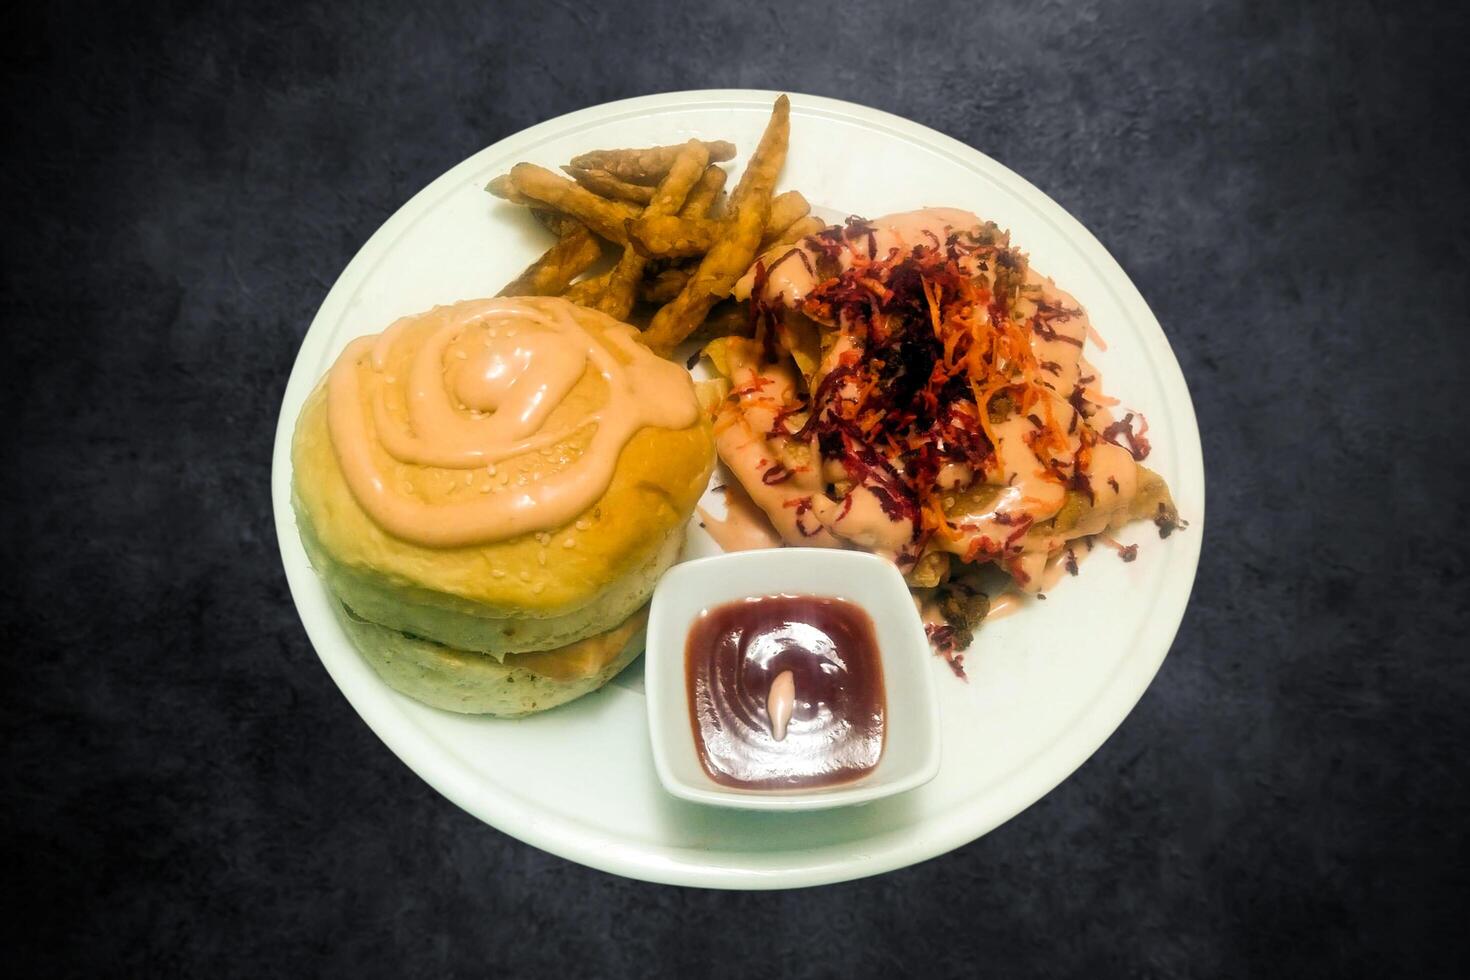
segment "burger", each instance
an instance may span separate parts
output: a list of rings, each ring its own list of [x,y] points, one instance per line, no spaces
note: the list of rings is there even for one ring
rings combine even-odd
[[[707,483],[715,455],[708,416],[688,372],[643,347],[634,328],[560,298],[516,297],[462,302],[398,320],[382,333],[353,341],[305,402],[292,444],[294,510],[303,544],[348,638],[386,683],[421,702],[450,711],[512,717],[553,708],[602,687],[641,653],[649,598],[659,576],[676,560],[692,509]]]

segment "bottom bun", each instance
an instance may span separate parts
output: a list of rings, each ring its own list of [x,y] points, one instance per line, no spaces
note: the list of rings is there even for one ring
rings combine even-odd
[[[387,685],[430,706],[459,713],[517,717],[557,707],[600,688],[643,652],[648,612],[646,605],[614,629],[550,651],[507,655],[502,663],[491,656],[445,646],[363,620],[337,600],[330,603],[353,644]]]

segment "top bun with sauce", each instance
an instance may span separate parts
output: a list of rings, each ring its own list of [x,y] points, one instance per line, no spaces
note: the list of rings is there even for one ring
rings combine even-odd
[[[643,348],[634,328],[562,299],[528,297],[467,301],[399,320],[381,335],[355,340],[303,406],[293,441],[293,502],[306,552],[334,598],[348,635],[388,683],[419,699],[450,710],[512,715],[549,708],[600,686],[640,652],[642,612],[656,580],[677,556],[689,516],[708,479],[714,456],[709,423],[687,371]]]

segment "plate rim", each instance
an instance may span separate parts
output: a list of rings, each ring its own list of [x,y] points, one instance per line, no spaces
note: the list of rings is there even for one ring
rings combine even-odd
[[[290,445],[296,419],[287,411],[309,393],[333,331],[317,325],[336,320],[349,296],[394,240],[440,195],[459,187],[480,160],[534,145],[545,136],[574,133],[576,127],[667,110],[769,103],[782,93],[745,88],[666,92],[609,102],[563,114],[504,137],[452,166],[401,205],[359,248],[327,293],[304,335],[282,396],[272,454],[271,486],[277,541],[293,604],[317,656],[358,716],[399,759],[438,792],[476,818],[529,845],[597,870],[658,883],[699,887],[758,889],[806,887],[867,877],[928,860],[976,840],[1034,804],[1082,766],[1127,719],[1166,659],[1189,603],[1202,546],[1206,498],[1202,445],[1192,399],[1176,355],[1149,305],[1117,260],[1085,226],[1038,188],[983,152],[936,130],[891,113],[850,102],[788,91],[794,109],[874,127],[977,171],[1026,203],[1079,253],[1145,339],[1145,351],[1170,410],[1170,429],[1181,479],[1199,505],[1190,516],[1190,533],[1174,538],[1174,576],[1164,578],[1152,599],[1166,614],[1144,622],[1136,638],[1152,654],[1125,658],[1063,733],[1039,750],[1026,768],[1005,781],[1006,793],[993,793],[985,806],[964,806],[923,820],[926,832],[837,860],[784,867],[739,866],[711,862],[712,854],[685,847],[610,846],[578,821],[546,818],[520,796],[497,786],[492,793],[483,781],[467,781],[434,736],[396,710],[385,684],[363,689],[344,682],[322,651],[325,627],[306,607],[310,588],[321,589],[302,552],[290,501]]]

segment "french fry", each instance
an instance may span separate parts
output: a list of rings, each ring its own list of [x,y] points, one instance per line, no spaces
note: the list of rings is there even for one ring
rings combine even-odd
[[[603,252],[597,240],[583,225],[573,222],[573,228],[519,276],[500,291],[499,296],[559,296],[574,279],[597,261]]]
[[[661,305],[670,301],[681,291],[692,273],[692,268],[674,266],[662,270],[643,280],[638,289],[638,298],[642,301]]]
[[[766,129],[731,199],[729,214],[722,224],[721,232],[679,295],[657,312],[643,335],[644,342],[655,351],[668,352],[700,326],[715,303],[726,296],[754,259],[770,213],[774,186],[785,159],[789,141],[789,99],[783,94],[776,102]]]
[[[700,141],[690,140],[658,186],[644,215],[676,214],[683,205],[692,188],[700,181],[708,162],[709,152]],[[642,278],[647,259],[630,245],[625,247],[618,263],[612,271],[607,285],[597,302],[597,308],[616,319],[623,320],[629,315],[636,299],[637,286]]]
[[[664,178],[659,184],[645,213],[660,214],[677,214],[687,200],[690,194],[704,178],[709,158],[707,145],[697,140],[690,140],[684,147]]]
[[[763,240],[772,239],[788,226],[811,212],[810,204],[799,191],[791,190],[774,197],[771,203],[770,213],[763,236]]]
[[[636,297],[637,285],[641,278],[644,266],[647,260],[630,247],[626,247],[615,266],[610,270],[606,284],[591,305],[615,319],[626,320],[632,310]]]
[[[653,198],[654,188],[625,181],[603,170],[584,169],[563,165],[562,170],[587,189],[608,198],[646,204]]]
[[[570,284],[562,295],[565,299],[583,306],[592,307],[596,305],[606,288],[611,275],[612,269],[599,275]]]
[[[513,184],[510,175],[504,174],[494,178],[486,185],[485,190],[497,197],[522,206],[533,206],[536,202],[517,191]]]
[[[810,205],[800,192],[792,190],[776,196],[772,201],[771,210],[762,239],[762,250],[769,247],[768,242],[773,242],[792,224],[808,215],[810,211]]]
[[[702,218],[710,216],[709,212],[722,193],[727,177],[727,171],[716,165],[710,165],[690,192],[679,215],[686,218]]]
[[[645,257],[676,258],[695,256],[708,252],[720,231],[720,223],[718,219],[644,214],[628,224],[628,239]],[[788,191],[774,198],[763,234],[761,251],[768,247],[764,242],[776,240],[787,227],[807,214],[811,206],[798,191]]]
[[[559,238],[583,226],[581,222],[522,194],[514,188],[510,175],[506,174],[494,178],[484,188],[493,195],[509,202],[527,207],[540,224]]]
[[[570,180],[541,167],[528,163],[518,163],[512,169],[510,176],[513,189],[520,194],[576,218],[597,234],[614,242],[622,244],[627,242],[625,222],[638,214],[638,210],[630,204],[603,198]]]
[[[718,220],[727,216],[728,194],[722,189],[720,193],[716,195],[715,199],[711,204],[707,213],[706,217]]]
[[[554,235],[560,238],[583,226],[575,219],[553,210],[533,206],[530,210],[534,218],[544,227]]]
[[[775,181],[784,162],[789,138],[789,98],[783,94],[774,104],[771,116],[760,143],[744,171],[732,194],[731,203],[736,206],[749,199],[756,199],[763,193],[767,201],[763,211],[769,212],[769,200],[774,191]]]
[[[814,216],[809,215],[795,221],[768,242],[763,242],[761,248],[763,253],[770,252],[778,248],[794,245],[802,239],[823,229],[826,225],[822,220]]]
[[[509,174],[496,177],[487,184],[485,190],[499,198],[528,208],[540,224],[559,238],[582,226],[576,219],[544,206],[538,202],[521,194],[515,190]]]
[[[730,301],[724,301],[715,305],[707,316],[705,320],[691,336],[694,340],[705,341],[728,336],[739,336],[748,337],[753,335],[747,304]]]
[[[650,258],[682,258],[702,255],[708,251],[718,236],[722,224],[719,220],[707,218],[687,218],[675,215],[645,215],[629,222],[627,226],[628,240],[640,253]]]
[[[647,185],[655,185],[667,174],[684,148],[683,144],[637,149],[600,150],[582,154],[572,159],[570,165],[577,168],[602,170],[622,180]],[[725,141],[711,141],[703,143],[711,162],[722,162],[732,159],[735,153],[735,145]]]

